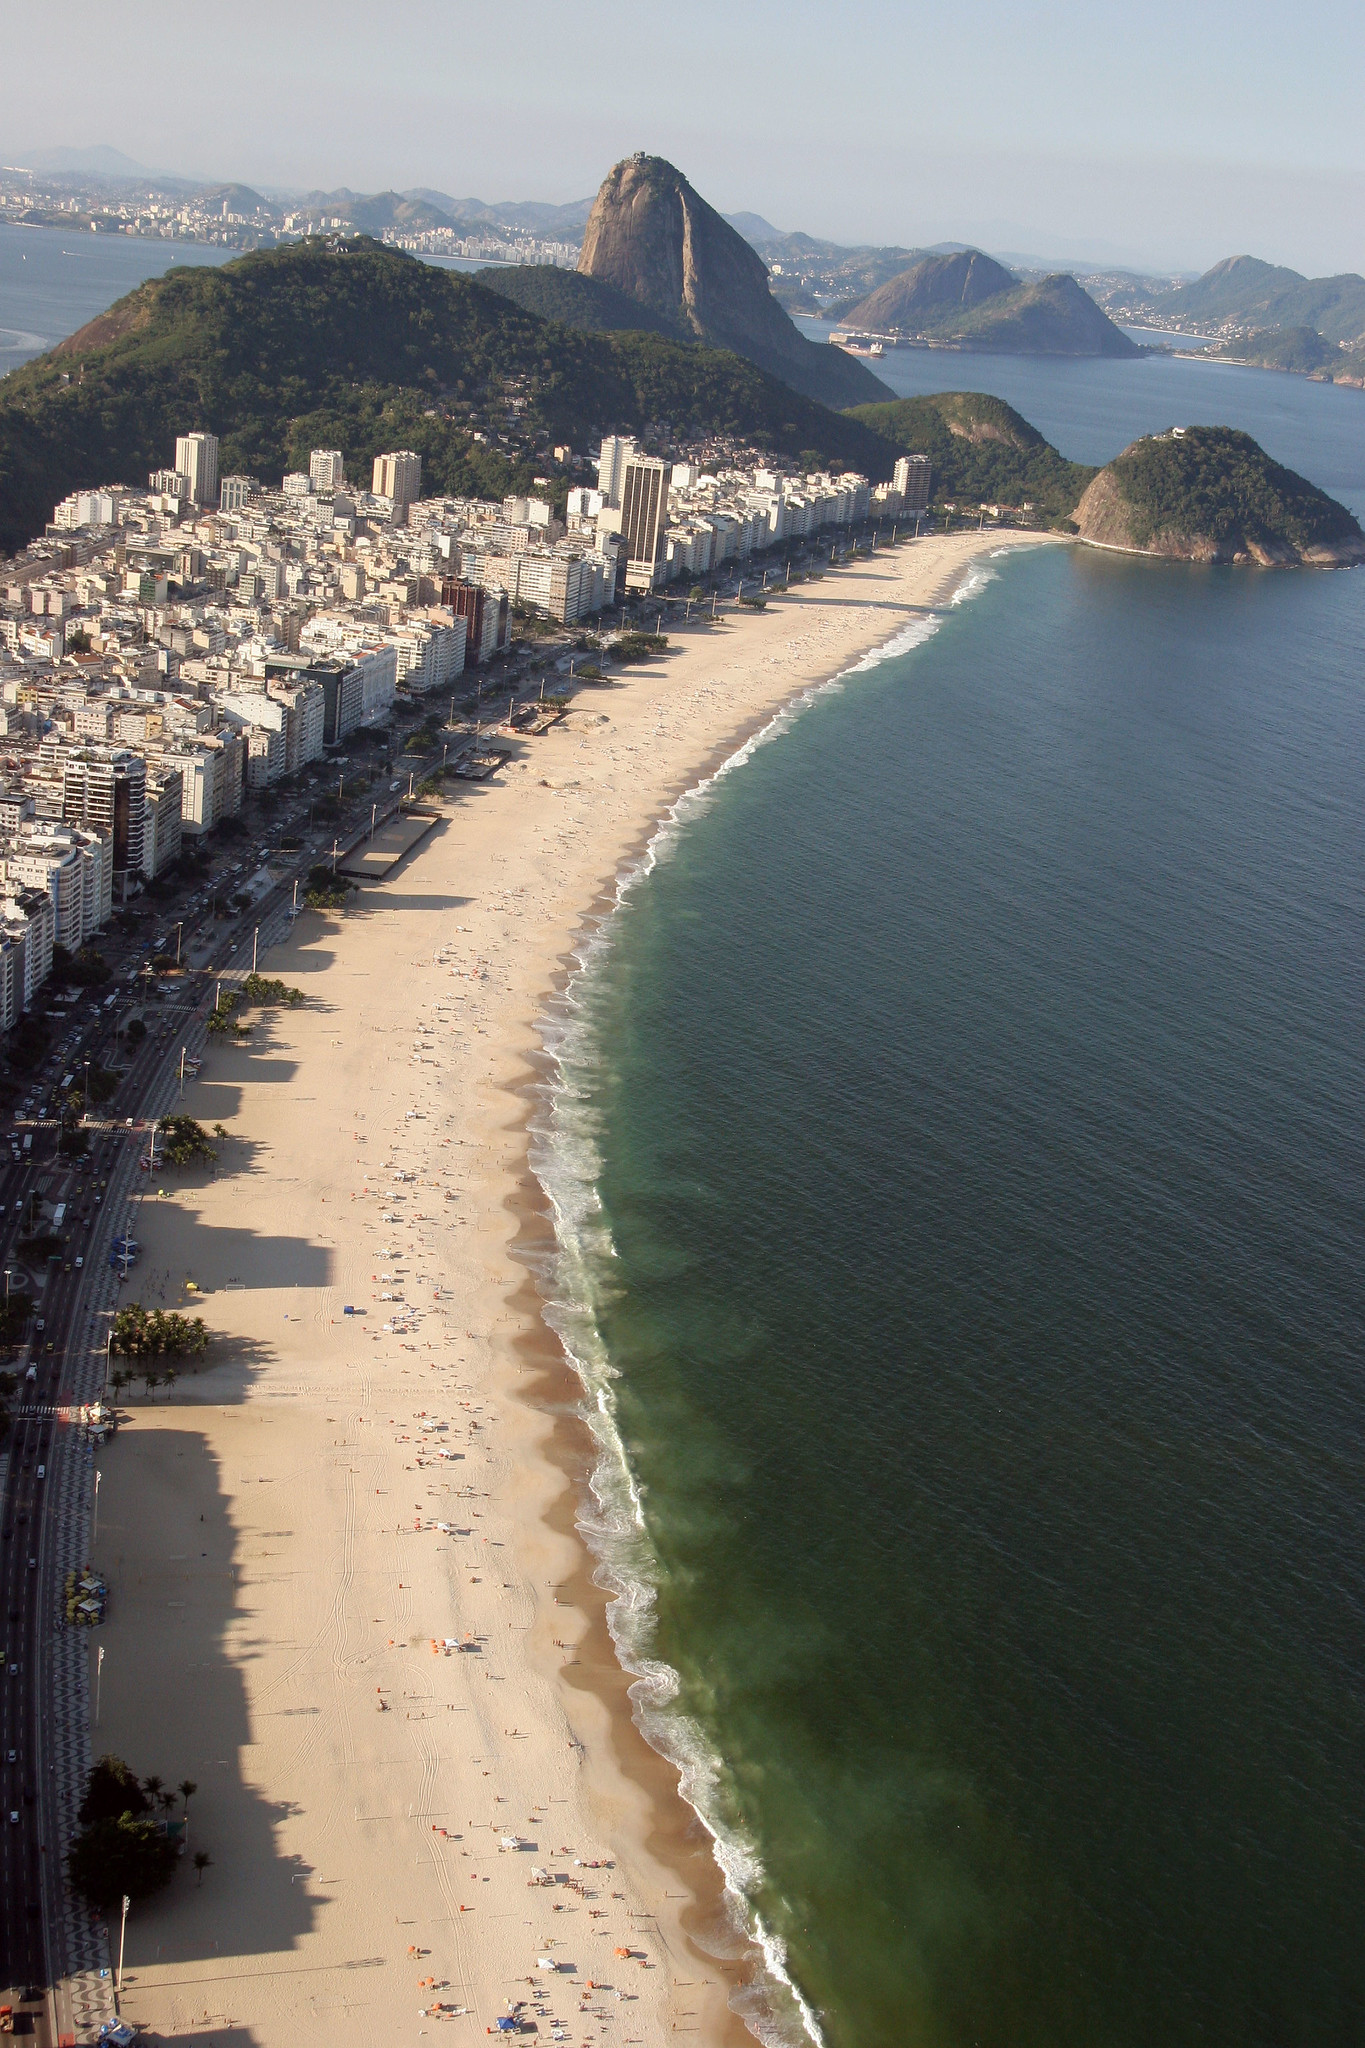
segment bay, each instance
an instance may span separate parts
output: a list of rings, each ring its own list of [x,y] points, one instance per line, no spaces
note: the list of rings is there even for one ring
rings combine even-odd
[[[772,1990],[779,2035],[939,2048],[1349,2041],[1365,2027],[1365,1441],[1359,1392],[1365,1298],[1365,910],[1362,906],[1365,578],[1142,564],[1066,550],[1002,562],[921,644],[845,678],[712,789],[629,892],[576,996],[556,1143],[595,1189],[560,1277],[602,1350],[590,1376],[615,1415],[630,1485],[605,1474],[598,1540],[627,1601],[618,1624],[653,1737],[676,1758],[797,1995]],[[1365,499],[1359,395],[1246,373],[1237,424],[1282,414],[1301,447],[1334,457],[1341,495]],[[1205,366],[1166,359],[1047,389],[1059,445],[1079,455],[1106,402],[1110,450]]]

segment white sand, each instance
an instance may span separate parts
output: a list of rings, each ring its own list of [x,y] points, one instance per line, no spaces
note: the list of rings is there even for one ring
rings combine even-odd
[[[594,693],[492,784],[461,789],[445,826],[340,921],[308,914],[261,967],[305,988],[308,1008],[271,1014],[248,1049],[214,1048],[183,1106],[230,1129],[216,1177],[157,1173],[168,1197],[142,1205],[143,1258],[127,1292],[152,1304],[192,1308],[187,1278],[204,1290],[213,1362],[158,1399],[124,1398],[130,1421],[104,1453],[97,1559],[113,1586],[95,1753],[113,1748],[143,1774],[195,1779],[190,1846],[213,1857],[201,1886],[186,1867],[165,1896],[130,1916],[124,2010],[164,2039],[381,2048],[439,2030],[470,2040],[537,1987],[570,2041],[660,2042],[673,2031],[735,2038],[726,1996],[745,1960],[705,1955],[686,1932],[715,1914],[715,1875],[698,1828],[632,1727],[572,1522],[570,1480],[587,1467],[586,1433],[568,1420],[513,1242],[533,1199],[524,1133],[541,1006],[567,964],[579,922],[669,803],[785,700],[890,637],[912,609],[944,601],[974,556],[1025,536],[926,539],[682,641],[668,658]],[[422,1310],[411,1331],[384,1335],[389,1293]],[[576,1882],[530,1885],[533,1867]],[[436,2001],[467,2016],[422,2016]]]

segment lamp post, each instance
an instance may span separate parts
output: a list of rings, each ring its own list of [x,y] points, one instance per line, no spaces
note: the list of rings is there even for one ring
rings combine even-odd
[[[369,836],[371,840],[373,839],[377,812],[377,803],[372,803],[372,815],[370,832]]]
[[[119,1948],[119,1958],[115,1984],[115,1999],[117,2012],[121,1990],[126,1934],[126,1922],[131,1901],[128,1895],[124,1894],[122,1899],[120,1941]]]
[[[255,927],[253,934],[253,959],[252,970],[253,976],[256,972],[258,953],[259,927]]]
[[[97,1467],[94,1477],[94,1494],[92,1518],[91,1545],[93,1549],[97,1537],[98,1521],[98,1505],[101,1476],[100,1471]]]
[[[100,1721],[100,1708],[102,1669],[105,1654],[103,1646],[98,1646],[97,1651],[96,1690],[96,1712],[95,1716],[96,1726]]]
[[[176,926],[176,965],[179,966],[181,957],[181,943],[183,928],[183,921]]]

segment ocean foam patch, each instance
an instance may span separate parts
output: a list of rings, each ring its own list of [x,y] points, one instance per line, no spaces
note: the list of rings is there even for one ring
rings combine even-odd
[[[583,1416],[596,1441],[598,1456],[575,1523],[595,1560],[594,1583],[610,1597],[606,1616],[619,1663],[627,1674],[634,1717],[647,1740],[678,1772],[680,1792],[707,1830],[737,1930],[756,1946],[763,1959],[762,1980],[731,1995],[732,2007],[765,2048],[825,2048],[819,2018],[790,1973],[785,1945],[753,1903],[765,1875],[757,1844],[731,1823],[724,1809],[725,1761],[696,1720],[677,1707],[681,1685],[676,1669],[653,1653],[659,1567],[635,1473],[618,1426],[614,1386],[619,1377],[602,1334],[599,1312],[620,1290],[616,1253],[598,1189],[601,1167],[597,1086],[602,1060],[597,1044],[592,998],[593,980],[613,946],[619,913],[636,884],[667,858],[683,827],[706,810],[720,782],[784,732],[822,695],[929,641],[943,623],[941,613],[918,615],[844,671],[797,694],[716,768],[668,807],[639,858],[618,872],[610,910],[584,923],[564,990],[544,1010],[537,1026],[553,1071],[530,1122],[530,1164],[550,1204],[557,1251],[538,1265],[544,1312],[584,1390]],[[988,573],[964,583],[953,602],[994,578]]]

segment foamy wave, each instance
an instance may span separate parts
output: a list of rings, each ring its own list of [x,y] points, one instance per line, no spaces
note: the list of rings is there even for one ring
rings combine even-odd
[[[971,566],[963,581],[954,592],[950,601],[953,606],[969,601],[989,584],[997,580],[997,572],[978,561]],[[995,551],[995,559],[1004,554],[1006,550]]]
[[[732,2006],[765,2048],[825,2048],[819,2018],[790,1974],[785,1946],[753,1904],[764,1874],[757,1845],[730,1822],[723,1805],[724,1763],[698,1723],[678,1708],[679,1674],[653,1653],[659,1567],[637,1481],[617,1423],[614,1384],[619,1377],[602,1335],[598,1313],[619,1290],[614,1246],[597,1188],[601,1169],[596,1078],[600,1063],[590,1003],[591,979],[615,941],[616,914],[635,885],[666,857],[683,827],[706,809],[719,783],[780,735],[822,694],[925,643],[943,620],[933,612],[917,617],[840,674],[803,691],[668,809],[639,858],[618,873],[611,908],[584,926],[566,985],[543,1015],[538,1028],[554,1073],[530,1122],[530,1163],[550,1204],[557,1249],[539,1272],[545,1316],[585,1388],[583,1415],[597,1443],[597,1458],[577,1524],[596,1561],[593,1581],[609,1595],[607,1618],[619,1662],[632,1680],[629,1691],[637,1722],[646,1740],[677,1769],[681,1794],[707,1829],[737,1930],[757,1947],[765,1963],[762,1981],[732,1995]],[[973,571],[952,602],[984,586],[993,574]]]

